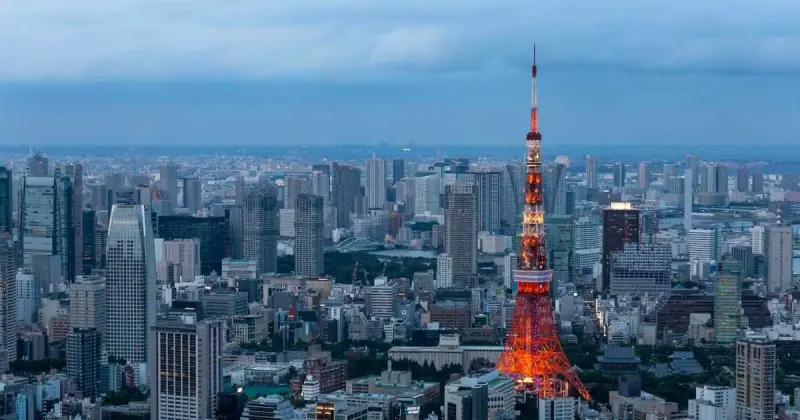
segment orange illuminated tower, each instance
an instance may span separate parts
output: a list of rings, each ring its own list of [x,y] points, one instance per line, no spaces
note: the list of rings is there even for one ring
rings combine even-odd
[[[586,400],[591,399],[588,392],[571,366],[560,344],[554,320],[550,296],[550,290],[553,273],[547,266],[547,254],[545,246],[544,208],[542,191],[541,136],[538,125],[538,103],[537,70],[534,47],[534,62],[532,68],[532,83],[530,129],[527,135],[526,174],[520,254],[514,276],[517,286],[516,304],[511,328],[508,333],[504,351],[497,363],[497,368],[502,372],[517,379],[517,390],[534,392],[539,398],[563,397],[568,395],[571,387]]]

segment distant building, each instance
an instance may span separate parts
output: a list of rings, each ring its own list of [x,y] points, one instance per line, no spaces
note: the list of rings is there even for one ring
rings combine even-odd
[[[736,342],[736,419],[773,419],[775,415],[775,392],[776,370],[777,361],[775,344],[764,341],[748,340],[744,340]]]
[[[323,224],[323,197],[306,194],[300,194],[297,199],[297,205],[295,211],[295,272],[297,276],[306,277],[320,277],[324,272]]]
[[[640,238],[639,227],[639,209],[633,209],[630,203],[612,203],[610,207],[604,210],[603,217],[602,258],[603,279],[602,284],[603,291],[608,291],[610,287],[611,272],[612,252],[618,252],[623,250],[626,243],[638,243]]]

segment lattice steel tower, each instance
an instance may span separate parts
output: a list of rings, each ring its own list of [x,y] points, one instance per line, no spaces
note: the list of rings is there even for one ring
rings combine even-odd
[[[553,274],[547,267],[547,253],[545,247],[545,233],[542,183],[541,144],[542,137],[538,125],[538,102],[537,69],[534,47],[534,59],[532,69],[532,78],[530,128],[526,142],[527,150],[523,216],[520,253],[514,276],[517,287],[516,304],[511,328],[508,333],[504,352],[496,365],[500,371],[515,378],[518,390],[533,392],[540,398],[567,397],[571,385],[584,399],[591,399],[590,395],[571,366],[560,344],[551,304],[550,291]]]

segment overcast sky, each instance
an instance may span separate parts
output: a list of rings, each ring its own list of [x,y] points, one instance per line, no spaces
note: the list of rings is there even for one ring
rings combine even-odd
[[[343,142],[510,144],[521,141],[527,128],[532,43],[539,50],[542,130],[546,140],[567,144],[670,142],[676,144],[800,144],[800,0],[607,1],[533,0],[338,0],[334,1],[220,0],[6,0],[0,4],[0,143],[43,145],[57,143],[129,143],[332,144]]]

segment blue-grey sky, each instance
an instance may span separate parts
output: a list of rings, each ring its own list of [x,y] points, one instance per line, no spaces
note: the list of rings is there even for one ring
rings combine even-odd
[[[641,143],[704,144],[800,144],[800,3],[796,0],[707,0],[703,1],[579,0],[336,0],[234,0],[7,0],[0,4],[0,144],[48,145],[65,143],[190,144],[326,144],[364,142],[466,144],[512,144],[519,142],[527,128],[530,53],[535,41],[539,50],[541,125],[546,140],[566,144]]]

